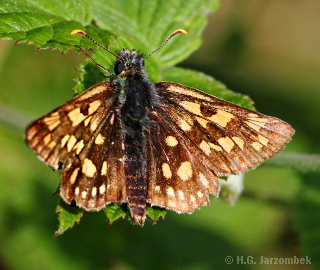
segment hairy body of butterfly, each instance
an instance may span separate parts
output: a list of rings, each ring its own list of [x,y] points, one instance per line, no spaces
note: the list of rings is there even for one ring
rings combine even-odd
[[[56,169],[63,163],[60,193],[63,199],[69,204],[73,201],[87,211],[100,209],[111,203],[128,203],[132,223],[143,225],[146,218],[145,208],[147,203],[171,209],[179,213],[185,212],[190,213],[204,205],[209,205],[209,194],[219,195],[218,177],[236,174],[252,169],[281,150],[294,134],[292,127],[281,120],[252,111],[183,85],[169,82],[152,83],[146,75],[143,58],[136,51],[123,49],[117,57],[115,65],[116,78],[108,82],[99,83],[55,110],[34,122],[27,131],[25,137],[29,145],[46,164]]]

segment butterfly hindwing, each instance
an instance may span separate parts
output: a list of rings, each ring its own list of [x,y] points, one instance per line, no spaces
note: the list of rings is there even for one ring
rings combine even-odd
[[[74,199],[77,205],[88,211],[93,210],[99,210],[111,202],[121,203],[126,200],[126,185],[122,160],[124,154],[123,153],[121,131],[114,112],[110,112],[109,116],[105,118],[99,127],[98,131],[91,138],[80,155],[72,155],[66,162],[63,169],[61,184],[61,195],[69,204]]]
[[[197,158],[193,152],[188,149],[183,134],[178,132],[176,126],[168,123],[155,111],[150,114],[150,125],[148,128],[148,183],[149,187],[148,196],[148,201],[151,205],[155,205],[171,209],[177,212],[186,212],[191,213],[196,209],[200,208],[200,206],[209,204],[209,194],[214,194],[217,196],[219,191],[218,178]]]

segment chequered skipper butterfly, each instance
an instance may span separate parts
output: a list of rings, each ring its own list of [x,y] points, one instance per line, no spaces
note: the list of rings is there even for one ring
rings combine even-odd
[[[96,42],[84,32],[80,30],[73,30],[71,34],[79,34],[89,39],[116,57],[114,68],[116,78],[105,68],[94,62],[98,66],[111,75],[110,81],[101,82],[36,121],[28,128],[25,137],[29,145],[43,162],[57,170],[62,163],[62,178],[60,186],[60,195],[69,205],[72,201],[86,210],[99,210],[111,203],[128,203],[132,223],[143,225],[146,218],[146,204],[168,208],[180,213],[184,212],[191,213],[200,206],[209,204],[209,194],[219,195],[218,177],[227,176],[240,173],[254,168],[280,151],[294,134],[293,127],[281,120],[255,112],[186,86],[177,83],[167,82],[151,83],[145,70],[144,60],[161,47],[172,37],[178,33],[187,33],[180,29],[173,32],[164,43],[144,58],[134,50],[123,49],[119,54],[115,54]]]

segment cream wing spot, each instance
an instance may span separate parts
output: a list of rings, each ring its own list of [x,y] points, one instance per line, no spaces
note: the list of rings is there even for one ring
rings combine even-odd
[[[76,187],[75,190],[75,195],[78,196],[80,192],[80,191],[79,187]]]
[[[211,153],[210,145],[206,142],[207,141],[202,140],[199,146],[201,150],[202,149],[206,154],[206,155],[210,155]]]
[[[52,141],[48,144],[48,148],[52,149],[56,146],[56,142],[55,141]]]
[[[90,159],[86,158],[85,158],[83,162],[82,168],[82,172],[88,177],[93,177],[96,172],[96,168],[95,166]]]
[[[184,200],[185,198],[184,192],[180,190],[179,191],[178,189],[177,194],[180,200]]]
[[[69,139],[67,144],[67,148],[68,152],[70,152],[74,146],[77,141],[77,140],[74,135],[71,135]]]
[[[185,95],[187,95],[200,99],[213,102],[212,101],[212,98],[209,97],[201,94],[202,93],[196,92],[194,91],[189,89],[189,87],[184,87],[186,88],[180,87],[177,85],[170,85],[168,88],[169,91]]]
[[[184,161],[186,162],[182,162],[177,172],[177,175],[184,181],[185,181],[191,178],[193,174],[193,171],[191,163],[188,161]]]
[[[172,187],[168,187],[166,190],[166,194],[170,197],[174,197],[175,195],[174,189]]]
[[[47,134],[44,138],[43,141],[45,145],[49,144],[49,142],[50,142],[52,138],[51,134]]]
[[[230,153],[233,148],[235,144],[234,143],[230,138],[226,136],[227,137],[222,137],[218,139],[219,144],[221,145],[224,150],[228,153]]]
[[[57,112],[52,113],[50,116],[49,116],[43,119],[44,122],[47,126],[50,131],[51,131],[56,127],[59,125],[60,121],[59,113]]]
[[[93,186],[91,194],[93,198],[94,197],[95,197],[97,193],[97,189],[98,188],[94,187]]]
[[[96,138],[95,140],[95,144],[98,144],[99,145],[104,143],[105,137],[103,136],[99,133]]]
[[[102,165],[101,172],[101,174],[102,176],[107,175],[108,164],[107,161],[104,161]]]
[[[199,179],[202,184],[205,188],[209,188],[210,184],[209,186],[209,182],[208,179],[205,177],[206,176],[201,173],[199,173]]]
[[[162,166],[162,171],[163,175],[166,179],[170,179],[172,177],[172,173],[170,167],[168,163],[163,163]]]
[[[258,142],[254,142],[251,144],[255,150],[260,151],[260,150],[262,147],[262,145]]]
[[[219,125],[223,127],[226,127],[229,122],[231,121],[234,116],[234,115],[228,112],[222,110],[218,110],[217,113],[208,118],[210,120]]]
[[[89,104],[88,114],[90,115],[94,113],[99,107],[101,105],[101,101],[100,100],[96,100],[92,102]]]
[[[194,123],[190,124],[185,120],[181,118],[180,118],[177,123],[178,123],[178,125],[183,131],[187,131],[191,130],[191,128],[193,124]]]
[[[180,105],[184,107],[184,108],[190,112],[192,112],[192,113],[197,115],[202,116],[200,104],[199,104],[192,102],[187,101],[184,101],[180,102]]]
[[[209,142],[210,147],[214,150],[217,151],[222,151],[222,148],[219,146]]]
[[[81,196],[84,200],[86,198],[87,194],[87,192],[85,191],[83,191],[81,192]]]
[[[80,112],[80,108],[77,108],[73,110],[68,113],[68,116],[71,122],[72,122],[72,126],[76,126],[82,122],[82,121],[87,117]]]
[[[259,134],[258,137],[259,142],[264,145],[267,146],[267,145],[269,141],[268,139],[263,136]]]
[[[203,197],[203,193],[200,191],[197,192],[198,198],[202,198]]]
[[[99,188],[99,192],[100,194],[104,194],[106,190],[105,184],[102,184]]]
[[[195,116],[195,117],[197,121],[202,127],[207,128],[207,123],[210,122],[206,120],[201,117]]]
[[[82,139],[81,141],[76,144],[73,148],[73,150],[75,150],[77,155],[79,155],[79,154],[83,148],[84,147],[84,143]]]
[[[61,148],[63,148],[69,139],[70,135],[69,136],[68,134],[64,136],[61,140]]]
[[[177,146],[178,144],[178,143],[177,139],[173,136],[167,136],[165,141],[168,146],[173,147]]]
[[[154,186],[154,190],[156,193],[160,193],[160,186]]]
[[[87,117],[84,121],[85,128],[88,124],[89,124],[92,118],[92,116]]]
[[[231,138],[233,139],[233,140],[240,148],[242,151],[244,148],[244,141],[240,138],[235,136]]]
[[[246,124],[253,129],[257,131],[258,131],[262,128],[261,127],[248,121],[245,121]]]
[[[71,181],[69,182],[73,185],[75,182],[78,175],[79,169],[81,168],[76,168],[72,173],[69,180]]]

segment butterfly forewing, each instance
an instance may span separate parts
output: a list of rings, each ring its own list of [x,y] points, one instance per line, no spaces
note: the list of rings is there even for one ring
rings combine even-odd
[[[58,169],[60,163],[63,163],[62,181],[60,187],[61,195],[69,204],[74,199],[78,206],[82,207],[88,210],[99,210],[111,201],[118,202],[122,202],[126,196],[124,175],[123,174],[123,165],[121,159],[123,156],[122,145],[119,123],[115,118],[115,114],[111,109],[113,108],[115,95],[114,88],[110,82],[104,82],[94,86],[55,110],[34,122],[27,130],[25,137],[29,145],[37,154],[40,159],[55,169]]]
[[[273,156],[282,149],[291,138],[294,132],[291,126],[279,119],[261,114],[228,102],[202,92],[198,90],[175,83],[162,82],[156,84],[158,93],[164,99],[159,105],[159,109],[166,118],[171,118],[171,124],[175,124],[178,128],[189,151],[196,155],[200,151],[199,157],[202,163],[207,164],[208,168],[218,176],[226,176],[232,174],[236,174],[254,168],[265,160]]]

